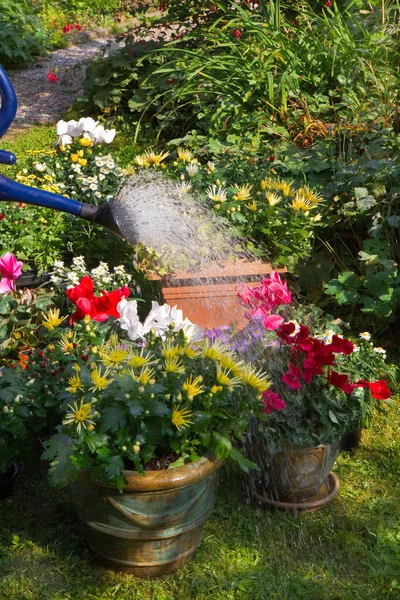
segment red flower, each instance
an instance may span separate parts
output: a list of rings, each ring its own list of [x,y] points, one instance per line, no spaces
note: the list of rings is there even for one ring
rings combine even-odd
[[[387,384],[386,380],[379,380],[376,382],[370,382],[363,380],[359,380],[356,385],[359,387],[369,388],[371,393],[372,397],[379,400],[386,400],[390,398],[391,394]]]
[[[235,30],[234,35],[236,38],[240,39],[242,35],[240,30]]]
[[[263,409],[264,414],[271,414],[275,410],[282,410],[286,408],[286,402],[281,399],[279,395],[269,390],[267,390],[262,393]]]
[[[81,31],[82,30],[82,26],[78,23],[75,24],[75,28],[77,31]]]
[[[349,378],[347,374],[340,374],[334,371],[329,371],[327,378],[329,382],[336,387],[343,390],[347,394],[351,394],[356,386],[357,385],[349,383]]]
[[[56,83],[58,81],[58,77],[57,76],[54,72],[50,71],[49,71],[47,75],[47,78],[50,83]]]
[[[5,217],[5,213],[0,213],[0,221]]]
[[[292,389],[298,389],[302,386],[299,380],[301,376],[301,371],[296,365],[290,364],[289,365],[287,373],[282,376],[282,380]]]
[[[324,5],[329,8],[333,5],[332,4],[331,0],[327,0],[326,4]]]
[[[345,355],[348,355],[352,353],[354,349],[354,344],[350,341],[344,338],[342,338],[335,334],[333,336],[331,344],[326,345],[332,352],[337,353],[341,353]]]
[[[111,316],[118,318],[119,314],[117,310],[117,305],[123,297],[129,297],[130,291],[126,286],[110,292],[103,291],[101,297],[94,296],[94,289],[93,282],[90,277],[86,276],[81,279],[79,285],[67,289],[66,293],[71,302],[75,304],[77,308],[75,312],[70,319],[71,326],[74,321],[81,319],[88,315],[94,320],[101,322],[106,320]]]

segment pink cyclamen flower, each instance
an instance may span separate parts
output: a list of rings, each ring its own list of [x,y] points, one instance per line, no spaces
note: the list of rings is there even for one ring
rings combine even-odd
[[[23,264],[21,261],[17,261],[16,257],[12,253],[8,252],[4,256],[0,258],[0,273],[3,278],[0,282],[0,293],[12,292],[14,288],[14,282],[21,274],[21,268]]]
[[[234,35],[236,38],[240,39],[242,35],[240,30],[236,29],[238,30],[235,30]]]
[[[326,4],[324,5],[328,8],[329,8],[333,5],[332,4],[331,0],[327,0]]]

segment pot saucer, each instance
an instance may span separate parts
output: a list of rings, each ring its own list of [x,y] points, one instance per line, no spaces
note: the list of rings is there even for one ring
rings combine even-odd
[[[278,501],[267,496],[265,492],[261,492],[255,489],[252,492],[252,496],[255,501],[270,508],[274,508],[279,510],[300,512],[304,513],[313,512],[322,508],[334,499],[338,495],[340,488],[340,482],[337,476],[332,472],[330,472],[327,479],[326,486],[329,490],[322,497],[320,493],[316,498],[301,502]]]

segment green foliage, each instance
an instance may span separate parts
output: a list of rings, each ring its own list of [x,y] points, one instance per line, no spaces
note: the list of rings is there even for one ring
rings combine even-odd
[[[34,13],[31,3],[27,0],[22,0],[17,3],[7,0],[2,0],[1,4],[0,19],[0,29],[1,33],[0,42],[0,61],[5,67],[18,65],[24,62],[32,61],[34,56],[42,54],[45,50],[49,48],[49,36],[40,17]]]
[[[18,360],[18,352],[23,354],[26,349],[36,345],[38,342],[38,332],[41,321],[42,311],[52,304],[52,294],[47,291],[37,291],[23,290],[10,294],[0,295],[0,364],[7,357]],[[20,356],[19,358],[24,368],[24,363]]]

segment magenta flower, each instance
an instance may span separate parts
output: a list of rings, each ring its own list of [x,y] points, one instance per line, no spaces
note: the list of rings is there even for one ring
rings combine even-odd
[[[264,414],[271,414],[275,410],[284,410],[286,407],[286,402],[277,394],[269,390],[267,390],[262,393],[263,409]]]
[[[17,261],[16,257],[12,253],[8,252],[4,256],[0,258],[0,273],[3,278],[0,282],[0,293],[12,292],[14,288],[14,282],[21,274],[21,268],[23,264],[21,261]]]

